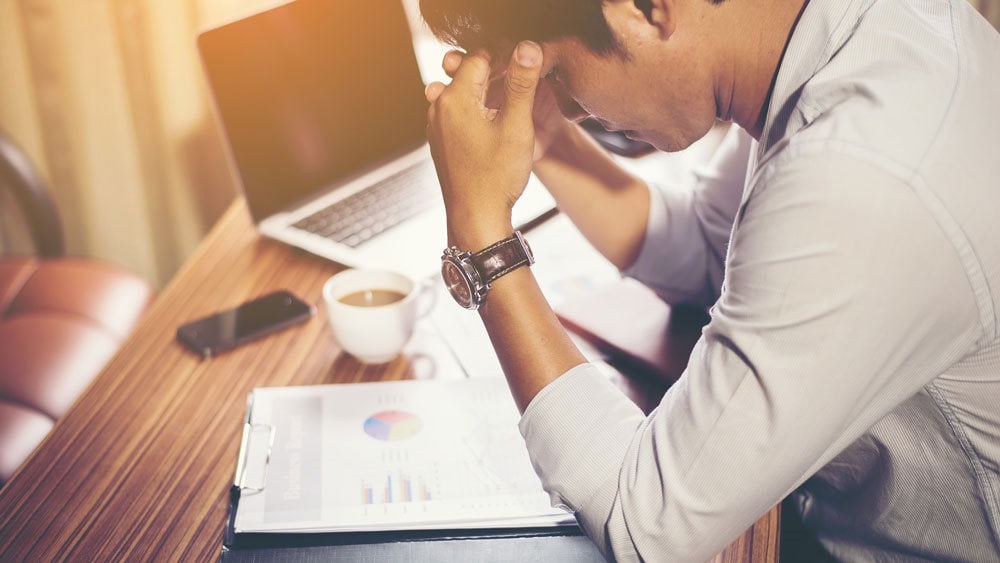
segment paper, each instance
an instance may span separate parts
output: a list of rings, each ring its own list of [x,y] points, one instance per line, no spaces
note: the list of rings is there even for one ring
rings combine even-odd
[[[519,417],[503,378],[409,381],[255,389],[248,424],[251,438],[242,453],[248,474],[235,518],[235,532],[307,532],[509,527],[575,524],[573,516],[552,506],[531,466],[517,424]],[[266,475],[251,464],[268,457]],[[270,445],[269,457],[259,452]]]
[[[536,262],[531,268],[550,306],[557,308],[565,302],[591,293],[597,289],[622,279],[618,269],[597,251],[584,237],[566,215],[561,214],[530,232],[527,236],[535,255]]]

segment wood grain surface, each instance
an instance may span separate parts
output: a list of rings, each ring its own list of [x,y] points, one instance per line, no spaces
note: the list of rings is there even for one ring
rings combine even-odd
[[[339,352],[326,322],[320,298],[323,281],[343,267],[259,237],[253,227],[241,199],[229,209],[196,252],[163,292],[133,335],[30,458],[0,491],[0,561],[84,560],[89,561],[218,561],[248,393],[255,387],[395,380],[413,377],[414,370],[405,356],[383,366],[366,366]],[[317,314],[307,322],[215,358],[203,360],[176,344],[175,329],[184,323],[282,287],[317,305]],[[777,561],[779,514],[776,506],[714,560],[719,561]]]

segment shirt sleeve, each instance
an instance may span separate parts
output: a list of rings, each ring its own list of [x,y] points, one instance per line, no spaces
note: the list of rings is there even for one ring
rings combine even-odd
[[[715,555],[759,517],[895,407],[910,397],[971,349],[982,334],[974,294],[941,218],[928,211],[918,190],[866,161],[838,154],[798,154],[790,149],[784,159],[761,171],[737,217],[723,292],[682,376],[648,417],[644,417],[591,366],[576,367],[541,391],[525,411],[520,425],[533,463],[554,504],[568,507],[605,555],[616,560],[706,560]]]
[[[723,276],[724,260],[735,214],[740,202],[744,186],[752,140],[743,130],[733,125],[708,164],[695,170],[696,181],[693,187],[675,188],[650,185],[650,210],[642,249],[635,263],[623,273],[640,281],[653,289],[668,303],[688,303],[709,307],[718,298]]]

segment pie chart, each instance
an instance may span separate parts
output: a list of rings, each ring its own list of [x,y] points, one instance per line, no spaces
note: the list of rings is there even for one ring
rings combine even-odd
[[[379,412],[367,418],[364,423],[363,428],[366,434],[378,440],[387,441],[400,441],[405,440],[417,434],[422,429],[422,421],[418,416],[404,411],[394,410],[388,410]]]

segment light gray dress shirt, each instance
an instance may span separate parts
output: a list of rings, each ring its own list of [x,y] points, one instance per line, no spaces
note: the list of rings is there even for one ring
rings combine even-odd
[[[834,557],[848,561],[1000,561],[1000,70],[1000,35],[963,0],[810,0],[796,26],[779,70],[759,144],[735,133],[726,140],[716,166],[690,194],[655,190],[642,256],[629,272],[671,301],[710,304],[712,316],[685,372],[650,416],[644,416],[591,365],[575,367],[542,390],[526,409],[520,425],[534,464],[554,503],[574,511],[582,527],[610,559],[704,562],[790,493],[804,521]]]

